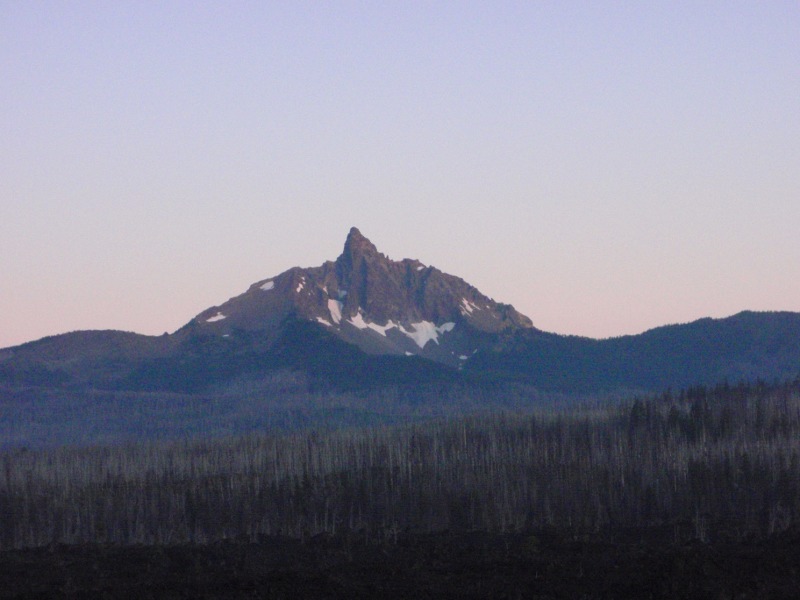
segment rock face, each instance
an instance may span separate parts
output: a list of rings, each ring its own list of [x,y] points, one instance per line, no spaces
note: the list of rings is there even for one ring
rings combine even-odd
[[[478,350],[491,342],[498,333],[532,328],[532,321],[510,306],[495,302],[461,279],[412,259],[393,261],[382,253],[354,226],[347,236],[342,254],[335,261],[311,268],[292,268],[277,276],[254,283],[245,293],[199,314],[189,325],[203,333],[231,337],[242,331],[262,331],[268,338],[277,334],[285,320],[291,317],[311,321],[369,353],[376,354],[416,354],[439,362],[456,366],[463,365]]]

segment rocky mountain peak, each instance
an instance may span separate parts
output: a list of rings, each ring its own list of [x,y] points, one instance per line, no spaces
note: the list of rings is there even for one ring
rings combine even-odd
[[[530,320],[509,306],[497,303],[461,279],[412,259],[392,260],[383,254],[355,227],[351,227],[342,254],[333,262],[327,262],[318,267],[290,269],[279,275],[253,284],[247,292],[200,314],[195,320],[204,330],[219,336],[237,336],[237,330],[261,331],[266,338],[277,338],[287,318],[309,321],[370,353],[383,354],[416,354],[454,366],[460,366],[480,348],[492,343],[493,337],[501,332],[532,327]]]
[[[385,275],[392,262],[384,255],[377,250],[376,246],[359,231],[356,227],[352,227],[346,239],[343,251],[336,262],[336,270],[340,288],[348,291],[350,295],[345,303],[346,311],[355,310],[359,305],[366,308],[370,301],[370,288],[385,287],[387,278],[377,273]]]
[[[378,255],[379,253],[375,245],[367,238],[362,234],[358,228],[352,227],[349,232],[345,242],[343,256],[361,256]]]
[[[352,227],[346,239],[343,252],[337,260],[341,275],[348,279],[351,272],[359,267],[360,264],[366,261],[371,262],[377,259],[387,260],[385,256],[378,252],[376,246],[359,231],[356,227]]]

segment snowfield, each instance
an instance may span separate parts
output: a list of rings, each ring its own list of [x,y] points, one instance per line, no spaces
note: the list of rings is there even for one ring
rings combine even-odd
[[[361,330],[368,328],[373,330],[385,337],[386,335],[386,331],[398,327],[393,321],[389,320],[386,325],[381,326],[364,320],[364,319],[360,309],[355,317],[354,317],[347,322]]]
[[[438,344],[438,338],[439,334],[452,331],[455,326],[454,322],[448,322],[438,326],[431,322],[427,321],[423,321],[410,324],[414,331],[409,331],[400,325],[399,330],[413,340],[420,348],[424,348],[429,341],[433,341]]]
[[[460,311],[464,315],[471,314],[475,310],[481,310],[481,308],[472,302],[468,301],[466,298],[462,298]]]
[[[328,309],[331,315],[331,317],[334,323],[339,324],[342,318],[342,313],[343,303],[337,300],[329,299],[327,305],[328,303]]]

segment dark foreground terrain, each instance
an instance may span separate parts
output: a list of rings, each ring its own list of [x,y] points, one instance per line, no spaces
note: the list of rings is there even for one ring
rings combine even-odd
[[[122,547],[91,545],[75,546],[57,545],[45,548],[0,552],[0,598],[405,598],[624,598],[795,599],[800,589],[800,533],[785,533],[760,542],[720,541],[712,543],[666,541],[676,532],[663,530],[577,540],[549,532],[498,534],[472,533],[400,534],[381,541],[368,540],[357,534],[313,537],[302,540],[277,537],[264,538],[260,543],[221,542],[208,545],[147,546]]]

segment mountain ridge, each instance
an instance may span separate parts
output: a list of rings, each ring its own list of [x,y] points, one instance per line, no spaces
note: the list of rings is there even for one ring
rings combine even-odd
[[[293,267],[274,277],[258,281],[242,294],[201,312],[190,323],[214,335],[231,336],[238,330],[276,332],[283,320],[291,316],[319,323],[341,338],[372,354],[420,355],[431,360],[456,367],[467,357],[486,344],[486,334],[533,327],[531,320],[508,305],[497,303],[458,277],[444,273],[415,259],[390,260],[356,228],[349,230],[341,255],[334,261],[327,261],[320,266],[307,268]]]
[[[616,390],[655,390],[724,380],[795,377],[800,371],[800,313],[744,311],[722,319],[703,318],[686,324],[662,325],[639,334],[600,339],[560,335],[539,330],[512,306],[494,301],[464,280],[414,259],[391,260],[353,226],[338,258],[315,267],[293,267],[252,284],[242,293],[201,312],[172,334],[150,336],[110,330],[70,332],[0,350],[0,383],[9,386],[45,386],[73,389],[141,390],[194,393],[236,386],[243,380],[260,380],[280,371],[299,373],[317,389],[374,389],[420,383],[519,384],[550,392],[607,393]]]

